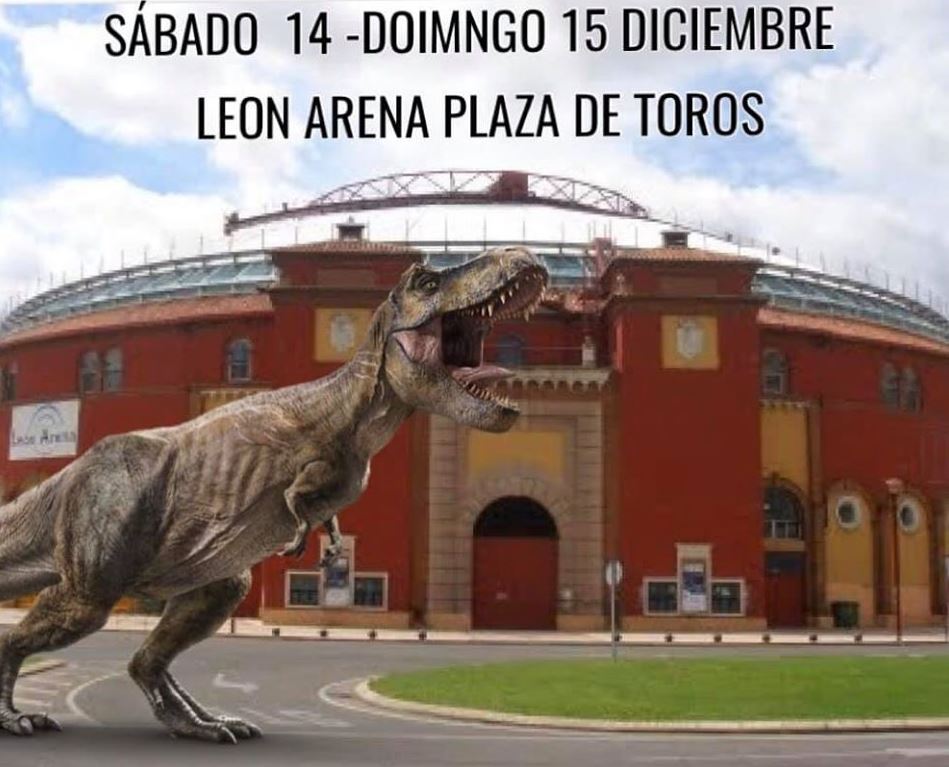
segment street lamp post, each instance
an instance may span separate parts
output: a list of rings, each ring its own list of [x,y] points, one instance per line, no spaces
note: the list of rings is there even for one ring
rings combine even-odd
[[[904,483],[900,479],[892,478],[885,481],[889,496],[892,521],[894,564],[895,609],[896,617],[896,638],[897,644],[902,644],[901,580],[899,517],[899,507],[898,500],[904,489]]]

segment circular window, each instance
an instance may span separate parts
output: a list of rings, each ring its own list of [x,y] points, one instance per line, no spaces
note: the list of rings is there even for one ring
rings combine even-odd
[[[860,523],[860,507],[858,502],[852,498],[843,498],[838,501],[835,512],[836,519],[840,527],[846,529],[854,529],[858,527]]]
[[[919,526],[920,520],[920,513],[918,507],[913,503],[904,501],[899,508],[898,515],[899,523],[904,533],[912,533],[916,531]]]

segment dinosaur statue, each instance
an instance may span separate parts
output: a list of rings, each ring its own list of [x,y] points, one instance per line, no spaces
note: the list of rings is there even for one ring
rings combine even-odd
[[[179,425],[107,437],[52,477],[0,509],[0,601],[43,589],[27,616],[0,639],[0,728],[18,735],[62,728],[46,714],[21,713],[13,706],[13,691],[22,662],[32,654],[60,649],[102,628],[114,604],[125,594],[153,596],[167,601],[161,620],[129,662],[129,671],[157,717],[174,735],[228,743],[261,735],[252,723],[208,713],[169,672],[169,665],[180,652],[213,634],[248,593],[251,565],[280,550],[293,555],[303,550],[311,525],[325,524],[338,547],[337,512],[358,498],[368,482],[370,461],[414,410],[426,410],[478,429],[500,432],[510,429],[518,414],[516,405],[487,387],[510,372],[483,362],[483,341],[495,319],[530,314],[540,301],[548,275],[537,259],[523,248],[497,249],[458,267],[438,271],[416,264],[408,269],[374,315],[365,342],[350,361],[323,379],[249,396]]]

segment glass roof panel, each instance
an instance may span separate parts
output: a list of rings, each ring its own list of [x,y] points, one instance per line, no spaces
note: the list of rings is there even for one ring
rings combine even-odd
[[[60,288],[34,297],[7,316],[2,327],[7,330],[87,310],[137,301],[144,297],[165,299],[177,296],[192,296],[199,292],[217,293],[249,290],[272,283],[277,271],[268,256],[255,250],[135,268],[110,275],[99,281]],[[949,321],[909,298],[831,276],[767,264],[755,277],[752,291],[767,298],[774,304],[792,309],[865,319],[922,333],[949,342]],[[535,243],[533,247],[548,268],[553,285],[577,285],[592,275],[591,263],[582,245]],[[420,243],[427,264],[435,268],[444,268],[467,262],[482,252],[482,243],[449,243],[447,252],[444,244]]]

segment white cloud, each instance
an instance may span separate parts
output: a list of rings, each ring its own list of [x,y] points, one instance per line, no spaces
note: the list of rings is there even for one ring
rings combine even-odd
[[[0,87],[0,121],[9,128],[16,130],[24,129],[27,125],[29,120],[29,112],[27,103],[20,95],[14,92],[5,91]]]
[[[29,107],[26,100],[11,83],[11,73],[8,67],[0,60],[0,124],[12,130],[21,130],[27,126],[29,119]]]
[[[778,115],[784,126],[799,142],[813,162],[831,171],[852,185],[880,186],[890,195],[896,185],[900,194],[915,194],[923,187],[949,183],[949,50],[901,49],[886,53],[872,61],[854,61],[835,66],[819,66],[805,73],[781,76],[777,84]]]
[[[949,47],[942,33],[949,18],[947,5],[929,0],[907,3],[894,15],[892,3],[875,1],[845,8],[843,19],[861,34],[858,56],[830,65],[815,66],[806,71],[778,74],[775,85],[776,122],[794,138],[807,160],[830,174],[828,208],[814,210],[812,236],[819,234],[826,243],[822,248],[851,260],[872,261],[879,268],[908,274],[911,285],[918,281],[944,295],[949,294],[949,265],[944,255],[949,249],[949,234],[943,225],[949,213],[949,199],[940,191],[949,187]]]
[[[194,142],[197,95],[289,93],[302,111],[313,93],[469,93],[550,91],[561,97],[579,90],[678,89],[717,81],[771,83],[771,131],[783,131],[820,175],[804,175],[793,187],[739,186],[708,175],[674,176],[662,170],[641,145],[623,140],[494,141],[456,140],[357,142],[204,142],[209,162],[230,180],[220,196],[245,211],[322,191],[339,179],[351,180],[392,171],[436,167],[511,167],[559,173],[617,187],[658,211],[773,242],[792,252],[797,245],[812,263],[823,250],[825,261],[839,269],[845,260],[857,274],[871,261],[875,271],[916,272],[949,294],[949,270],[943,257],[949,243],[940,225],[949,214],[942,190],[949,181],[948,45],[941,35],[949,15],[943,0],[915,0],[896,14],[887,0],[837,5],[834,36],[841,48],[830,61],[815,65],[811,54],[682,54],[571,56],[552,52],[533,57],[360,56],[342,44],[330,58],[289,55],[285,15],[299,6],[280,2],[255,6],[263,38],[253,59],[111,59],[101,51],[105,36],[101,24],[63,21],[14,29],[0,14],[0,33],[16,37],[33,106],[51,111],[81,131],[108,141],[145,147]],[[176,228],[216,231],[221,198],[190,197],[186,212],[168,196],[157,195],[160,205],[126,229],[128,240],[168,237]],[[69,227],[57,245],[61,253],[95,251],[96,236],[82,227]],[[364,6],[345,2],[331,7],[338,41]],[[96,186],[103,199],[128,193],[141,201],[153,194],[112,178],[110,186]],[[21,253],[34,252],[50,235],[19,223]],[[563,34],[559,18],[565,3],[543,2],[555,36]],[[35,209],[60,199],[50,187],[30,198]],[[196,10],[237,12],[237,5],[201,5]],[[161,5],[161,12],[185,13],[189,7]],[[758,150],[747,140],[748,163],[755,164]],[[0,217],[0,232],[12,225],[9,213]],[[0,202],[0,211],[9,211],[17,199]],[[202,223],[197,212],[216,211]]]
[[[11,293],[36,292],[38,282],[44,288],[49,286],[50,276],[56,285],[64,278],[75,279],[82,273],[89,275],[103,268],[116,268],[121,264],[123,250],[126,265],[143,262],[146,247],[152,259],[166,258],[173,249],[178,255],[190,255],[198,250],[201,236],[205,236],[207,247],[219,247],[224,214],[232,207],[225,200],[212,196],[177,194],[161,194],[137,187],[121,177],[68,178],[22,190],[0,201],[0,283]]]
[[[15,27],[10,22],[5,13],[4,9],[0,5],[0,37],[15,37]]]
[[[24,27],[19,31],[17,39],[31,98],[37,106],[56,114],[86,134],[128,144],[145,144],[172,141],[191,141],[197,138],[197,97],[238,94],[264,94],[274,91],[276,85],[255,74],[247,64],[232,56],[223,57],[212,65],[184,57],[125,57],[115,60],[104,53],[105,35],[101,25],[60,20],[57,24]]]

